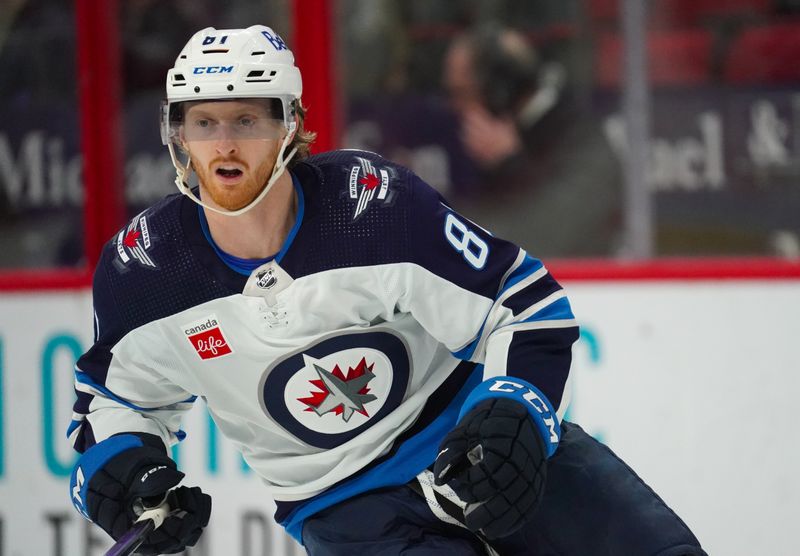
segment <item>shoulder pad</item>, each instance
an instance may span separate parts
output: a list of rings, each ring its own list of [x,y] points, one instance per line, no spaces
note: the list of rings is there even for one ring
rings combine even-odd
[[[386,208],[392,206],[408,189],[411,174],[409,170],[382,157],[376,153],[358,150],[339,150],[319,154],[309,158],[304,161],[317,168],[322,174],[324,192],[338,200],[337,204],[347,205],[351,223],[360,220],[365,214],[378,208]]]
[[[173,194],[144,210],[128,222],[108,243],[105,248],[108,259],[118,272],[125,273],[133,269],[155,269],[159,267],[159,257],[154,253],[165,232],[160,225],[164,220],[178,223],[181,194]]]

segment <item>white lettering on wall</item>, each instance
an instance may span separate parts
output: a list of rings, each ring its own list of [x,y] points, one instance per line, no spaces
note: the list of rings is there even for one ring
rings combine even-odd
[[[32,209],[73,207],[81,206],[83,198],[82,158],[80,154],[69,157],[65,155],[65,140],[57,136],[48,136],[45,131],[35,130],[27,133],[22,137],[16,152],[8,136],[0,132],[0,196],[5,197],[13,210],[22,211]],[[175,171],[167,154],[157,156],[146,153],[137,153],[130,157],[125,166],[127,203],[139,206],[148,205],[173,192]],[[105,184],[110,187],[114,184]]]
[[[790,162],[790,156],[789,149],[786,143],[789,135],[789,124],[779,117],[777,109],[772,102],[764,100],[753,103],[750,112],[751,132],[748,136],[747,145],[750,157],[756,166],[785,165]]]
[[[25,134],[20,143],[19,151],[16,156],[7,135],[0,133],[0,188],[14,209],[46,208],[81,205],[83,192],[81,173],[82,157],[78,154],[66,160],[64,153],[64,139],[57,137],[48,137],[45,132],[36,130]]]
[[[681,137],[673,140],[655,137],[651,139],[647,167],[647,182],[653,191],[672,191],[676,190],[693,191],[722,189],[726,182],[723,161],[723,127],[720,115],[712,110],[698,114],[697,120],[698,135]],[[618,115],[612,115],[605,121],[605,132],[620,159],[629,148],[623,119]]]

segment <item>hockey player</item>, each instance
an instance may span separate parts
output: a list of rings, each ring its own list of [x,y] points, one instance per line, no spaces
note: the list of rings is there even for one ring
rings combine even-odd
[[[178,486],[183,477],[166,448],[181,439],[180,416],[201,396],[220,431],[235,443],[277,503],[276,520],[313,555],[471,554],[670,555],[703,553],[691,532],[626,465],[575,425],[562,421],[572,346],[579,332],[565,293],[539,260],[459,215],[419,177],[373,153],[341,150],[308,157],[310,135],[304,128],[300,73],[285,42],[267,26],[234,30],[203,29],[190,39],[168,74],[161,130],[177,171],[177,193],[139,214],[106,245],[94,277],[95,342],[76,364],[76,402],[69,437],[81,455],[73,473],[70,495],[79,512],[118,539],[144,509],[167,501],[173,511],[140,549],[142,554],[173,553],[195,544],[209,520],[212,500],[197,487]]]

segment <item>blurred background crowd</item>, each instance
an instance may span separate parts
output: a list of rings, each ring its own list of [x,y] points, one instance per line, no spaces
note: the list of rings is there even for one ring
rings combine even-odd
[[[643,209],[629,200],[632,188],[647,192],[647,256],[766,256],[800,259],[800,0],[646,0],[643,18],[626,21],[625,0],[337,0],[333,2],[334,76],[340,128],[339,147],[370,149],[411,168],[447,197],[455,208],[499,236],[514,240],[539,258],[629,257],[632,242],[631,211]],[[83,196],[76,62],[75,6],[66,0],[3,0],[0,15],[0,269],[72,267],[82,264],[82,218]],[[121,0],[119,23],[123,92],[124,184],[108,183],[109,188],[123,187],[130,216],[174,190],[174,170],[159,139],[158,114],[166,73],[185,41],[203,27],[232,28],[264,22],[294,43],[289,0]],[[645,72],[640,77],[626,64],[637,45],[630,43],[631,25],[640,27]],[[646,100],[624,112],[625,93],[642,76]],[[637,115],[646,134],[632,139],[627,121]],[[631,153],[640,158],[642,174],[631,174]]]

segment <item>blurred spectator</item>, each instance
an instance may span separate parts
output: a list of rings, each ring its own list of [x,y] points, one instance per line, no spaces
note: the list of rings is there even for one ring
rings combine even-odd
[[[614,254],[621,225],[621,171],[618,160],[607,141],[600,125],[588,111],[581,110],[566,91],[564,70],[559,64],[542,62],[537,52],[520,33],[492,25],[479,27],[456,38],[449,47],[444,64],[444,86],[461,124],[461,138],[465,149],[480,169],[479,187],[455,199],[458,210],[488,227],[494,234],[511,240],[544,257],[606,256]]]

